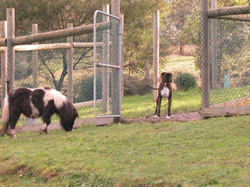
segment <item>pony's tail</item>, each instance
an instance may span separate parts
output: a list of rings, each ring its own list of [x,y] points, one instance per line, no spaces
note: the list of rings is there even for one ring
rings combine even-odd
[[[9,109],[9,100],[7,95],[4,100],[4,104],[2,114],[2,129],[1,136],[5,136],[4,135],[7,131],[9,124],[9,118],[10,114]]]

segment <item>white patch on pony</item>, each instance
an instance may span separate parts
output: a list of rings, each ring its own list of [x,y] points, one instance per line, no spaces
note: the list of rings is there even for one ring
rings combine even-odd
[[[169,96],[170,91],[168,87],[164,86],[162,90],[161,91],[161,96],[164,98],[168,98]]]
[[[168,119],[172,118],[171,117],[167,115],[166,118]]]
[[[55,103],[56,108],[60,108],[63,104],[63,103],[67,101],[67,98],[62,94],[58,91],[54,89],[50,89],[46,90],[43,91],[45,91],[45,95],[43,99],[43,100],[45,104],[45,106],[47,105],[50,100],[54,100],[54,105]]]

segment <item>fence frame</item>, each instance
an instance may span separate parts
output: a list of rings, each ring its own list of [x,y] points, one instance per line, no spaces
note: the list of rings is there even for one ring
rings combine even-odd
[[[38,50],[59,49],[63,48],[68,50],[69,55],[70,57],[74,48],[94,48],[94,43],[78,43],[72,41],[72,36],[80,35],[84,34],[93,33],[94,31],[94,24],[85,25],[77,27],[71,28],[72,27],[66,29],[60,30],[41,33],[37,33],[37,31],[34,25],[34,32],[30,35],[15,37],[14,32],[15,34],[15,9],[11,8],[12,9],[7,9],[7,23],[6,21],[7,32],[6,36],[0,36],[0,51],[2,58],[4,53],[6,56],[5,60],[1,60],[2,63],[6,63],[7,67],[8,67],[7,74],[8,79],[10,87],[10,91],[14,87],[14,83],[15,51],[33,51],[35,55]],[[59,38],[68,38],[67,43],[41,44],[37,44],[37,42],[45,41]],[[111,27],[111,23],[107,21],[106,22],[98,23],[97,28],[98,31],[110,29]],[[113,0],[112,2],[113,8],[120,9],[120,0]],[[8,90],[4,85],[2,88],[2,100],[5,96],[3,91]],[[2,82],[7,83],[6,78],[2,78]],[[103,45],[103,43],[97,42],[96,46]],[[68,94],[69,99],[72,100],[72,94]],[[115,116],[113,122],[118,122]],[[68,61],[68,66],[72,69],[69,62]],[[34,79],[33,84],[38,83]],[[119,111],[121,111],[121,104],[119,107]],[[3,28],[0,29],[4,33]],[[106,45],[110,45],[109,43]]]
[[[202,89],[202,113],[203,117],[227,116],[230,115],[241,115],[250,114],[250,106],[222,107],[214,108],[210,107],[210,85],[209,65],[208,44],[209,40],[208,29],[209,19],[225,19],[241,21],[250,21],[250,10],[249,6],[238,6],[219,8],[208,9],[208,0],[200,0],[200,7],[201,23],[200,27],[201,31],[201,49],[200,53],[201,65]]]
[[[121,52],[122,46],[122,37],[121,39],[122,33],[121,20],[118,16],[111,15],[105,12],[97,10],[94,15],[94,117],[109,117],[120,118],[121,116],[121,83],[123,71],[122,64],[122,50]],[[119,48],[118,53],[117,64],[119,65],[113,65],[102,63],[97,63],[97,57],[96,59],[97,53],[97,45],[96,38],[97,38],[96,34],[98,26],[99,23],[96,22],[98,13],[118,20],[119,22]],[[118,82],[112,82],[112,91],[110,92],[114,91],[113,88],[114,87],[119,90],[118,91],[119,95],[117,97],[116,95],[111,93],[112,108],[112,114],[110,115],[106,115],[98,116],[96,113],[96,106],[97,102],[96,95],[96,82],[97,66],[101,66],[103,68],[114,68],[111,70],[116,70],[111,74],[116,78],[118,74]],[[109,100],[109,97],[106,93],[104,97],[103,107],[103,111],[107,112]],[[109,51],[107,43],[108,37],[103,34],[104,35],[104,39],[106,39],[107,41],[103,40],[103,51]],[[108,87],[102,87],[102,93],[105,92],[109,93],[108,89],[110,88]],[[103,84],[108,86],[109,79],[107,79],[107,82]],[[113,114],[115,113],[114,111],[118,109],[118,114]],[[105,56],[102,58],[109,59],[107,58],[109,57]],[[107,69],[106,73],[109,73]],[[111,54],[115,54],[115,51],[114,53]]]

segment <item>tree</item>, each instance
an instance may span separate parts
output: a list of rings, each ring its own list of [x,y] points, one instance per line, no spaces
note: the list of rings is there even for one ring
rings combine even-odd
[[[145,59],[149,59],[152,63],[153,43],[153,11],[157,10],[161,10],[161,16],[164,16],[168,8],[169,4],[167,1],[163,0],[152,1],[152,0],[126,0],[122,1],[121,8],[121,12],[125,15],[124,48],[125,53],[124,56],[125,65],[124,70],[128,72],[129,74],[144,75],[144,67]]]
[[[15,1],[9,0],[0,0],[1,5],[0,10],[0,20],[5,20],[5,12],[6,8],[15,8],[16,30],[16,36],[25,35],[28,33],[31,33],[31,25],[34,23],[38,23],[39,31],[42,32],[61,29],[65,29],[67,24],[68,23],[72,23],[76,26],[93,23],[93,17],[95,9],[102,9],[102,4],[109,2],[108,0],[84,0],[80,1],[76,0],[34,0],[30,1],[16,0]],[[42,63],[44,69],[46,69],[41,76],[48,81],[53,83],[54,87],[58,90],[61,90],[63,85],[64,80],[67,74],[67,68],[66,55],[65,50],[56,50],[61,58],[57,60],[62,62],[61,63],[55,62],[55,56],[51,55],[51,52],[46,51],[39,52],[39,58]],[[73,67],[75,70],[81,60],[93,50],[89,49],[83,49],[81,55],[78,55],[78,59],[75,58]],[[86,42],[93,41],[93,35],[91,35],[81,37]],[[54,67],[48,64],[53,60],[53,64],[62,64],[62,66],[54,65]],[[60,71],[60,76],[55,76],[58,71]],[[61,42],[66,42],[62,38]],[[87,63],[86,66],[90,66]]]
[[[172,1],[170,8],[171,8],[169,14],[164,17],[163,20],[163,29],[162,34],[163,38],[162,45],[166,47],[167,48],[171,46],[175,46],[178,47],[179,53],[181,56],[183,53],[183,46],[186,44],[191,43],[197,45],[198,38],[199,22],[199,0],[188,0],[190,1],[182,0],[174,0],[176,1]]]

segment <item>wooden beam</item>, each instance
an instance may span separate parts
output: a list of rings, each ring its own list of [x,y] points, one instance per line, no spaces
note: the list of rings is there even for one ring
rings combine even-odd
[[[201,59],[200,57],[201,68],[202,88],[202,108],[208,108],[210,104],[210,87],[209,82],[210,84],[209,73],[209,66],[208,47],[208,41],[209,37],[208,30],[209,32],[208,25],[208,18],[207,14],[208,8],[208,0],[201,0],[200,12],[201,16],[200,27],[201,32],[200,36],[201,46],[200,53]]]
[[[208,10],[207,14],[208,16],[208,18],[214,18],[222,16],[234,15],[243,14],[250,14],[250,7],[248,6],[232,6],[234,7],[229,7],[219,8]]]
[[[153,14],[153,87],[156,88],[158,87],[159,73],[159,56],[160,34],[160,12],[158,11],[154,11]],[[154,90],[153,93],[153,98],[155,102],[157,98],[157,90]]]
[[[67,43],[55,43],[51,44],[39,44],[33,45],[35,44],[27,45],[19,45],[14,47],[14,50],[17,51],[21,52],[24,51],[30,51],[45,50],[62,49],[67,49],[71,47],[71,45]],[[75,48],[93,48],[94,44],[90,42],[85,43],[75,42],[73,44],[74,49]],[[103,44],[102,42],[98,42],[97,45],[101,47]],[[0,47],[0,51],[4,51],[5,49],[5,47]],[[111,43],[108,44],[111,45]]]
[[[13,8],[9,8],[6,10],[7,26],[7,63],[7,74],[9,81],[9,91],[13,89],[14,88],[15,76],[15,52],[14,48],[13,41],[15,38],[15,9]]]
[[[250,22],[250,15],[248,14],[242,14],[238,15],[224,16],[217,17],[214,19],[224,19],[228,20],[243,21]]]
[[[22,36],[14,38],[13,39],[12,44],[15,45],[29,44],[30,43],[38,42],[55,39],[68,37],[71,36],[85,34],[92,33],[94,25],[92,24],[88,25],[86,25],[77,27],[70,29],[66,29],[48,32],[30,35],[26,36]],[[104,22],[106,23],[100,23],[96,26],[98,27],[97,30],[99,30],[97,31],[110,29],[110,23],[108,22]]]
[[[34,88],[38,87],[38,51],[36,50],[37,51],[32,51],[32,56],[33,72],[33,86]],[[38,26],[37,24],[33,24],[32,27],[32,34],[37,34],[38,32]],[[36,44],[38,43],[33,43]]]
[[[71,47],[67,49],[67,68],[68,78],[68,82],[67,87],[68,85],[67,96],[69,101],[73,102],[73,36],[71,36],[67,38],[67,41],[70,46]],[[72,29],[73,27],[73,23],[68,23],[67,26],[68,29]]]
[[[203,108],[202,111],[202,116],[205,117],[211,117],[226,116],[239,115],[243,115],[250,114],[250,106],[238,106],[234,107],[217,107]]]

